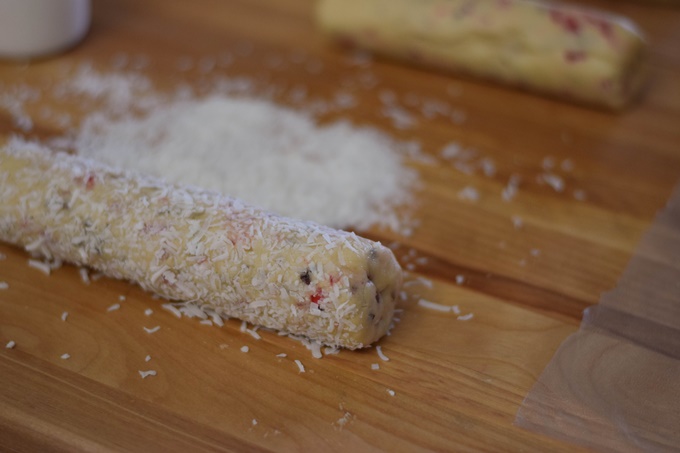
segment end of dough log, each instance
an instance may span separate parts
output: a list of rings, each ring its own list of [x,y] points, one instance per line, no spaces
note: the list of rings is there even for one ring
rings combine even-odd
[[[389,248],[350,233],[278,216],[235,199],[195,188],[174,186],[153,178],[120,171],[68,154],[55,154],[37,146],[10,146],[0,149],[0,240],[21,246],[40,256],[88,266],[114,278],[127,279],[170,300],[189,301],[220,314],[241,319],[257,325],[308,337],[328,345],[355,349],[370,345],[384,335],[391,324],[396,298],[401,288],[402,270]]]

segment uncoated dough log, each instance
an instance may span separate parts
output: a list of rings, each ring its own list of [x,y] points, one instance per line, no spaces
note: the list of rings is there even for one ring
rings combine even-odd
[[[158,180],[111,169],[88,160],[62,153],[54,154],[36,146],[0,147],[0,240],[19,245],[44,257],[88,266],[115,278],[132,280],[146,289],[173,300],[194,301],[217,312],[263,326],[307,337],[329,345],[355,349],[369,345],[385,334],[391,323],[395,302],[402,280],[401,270],[391,251],[381,245],[350,233],[277,216],[237,200],[195,188],[173,186]]]
[[[320,0],[317,6],[317,19],[322,30],[337,40],[398,59],[492,80],[546,94],[608,108],[622,108],[637,95],[642,84],[645,43],[635,25],[625,18],[575,6],[520,0]]]

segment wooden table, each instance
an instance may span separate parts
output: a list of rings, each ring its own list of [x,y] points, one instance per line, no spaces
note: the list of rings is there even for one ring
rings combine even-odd
[[[177,319],[148,294],[125,282],[103,279],[84,285],[75,267],[65,266],[48,277],[28,267],[26,251],[1,243],[0,279],[10,286],[0,293],[0,343],[16,340],[16,348],[0,350],[0,449],[14,451],[412,451],[420,449],[463,451],[577,451],[577,447],[514,427],[516,410],[562,341],[578,329],[583,309],[598,302],[601,293],[615,286],[639,239],[668,198],[680,173],[680,10],[644,3],[602,0],[587,3],[631,16],[647,32],[651,43],[650,82],[642,102],[624,113],[614,114],[563,103],[504,88],[378,60],[367,65],[377,84],[373,89],[347,88],[360,100],[354,108],[326,115],[381,129],[400,139],[415,139],[434,157],[450,141],[472,148],[495,162],[498,171],[491,177],[460,172],[451,165],[415,164],[424,180],[415,215],[422,223],[409,238],[379,228],[361,233],[385,243],[399,242],[396,253],[404,265],[411,263],[410,279],[425,277],[434,285],[410,285],[399,325],[380,343],[390,362],[379,361],[375,348],[314,359],[301,344],[265,331],[260,341],[240,332],[238,321],[230,321],[222,328],[210,328],[188,319]],[[331,97],[345,78],[359,70],[343,50],[328,45],[314,28],[311,0],[206,0],[187,2],[120,0],[94,0],[93,28],[84,43],[65,55],[28,65],[0,64],[1,89],[21,84],[40,88],[82,62],[108,71],[125,59],[128,68],[137,65],[161,89],[175,87],[179,80],[200,84],[202,62],[228,51],[237,55],[225,75],[249,77],[260,85],[284,87],[277,99],[286,104],[285,90],[304,85],[310,97]],[[458,122],[421,116],[412,130],[398,130],[381,113],[380,93],[388,90],[400,96],[411,92],[420,99],[443,99],[459,111]],[[28,136],[42,138],[65,132],[56,123],[40,119],[39,108],[50,104],[47,98],[30,112],[35,124]],[[475,316],[468,321],[417,306],[420,298],[458,306]],[[553,161],[565,184],[560,192],[540,178]],[[522,177],[516,197],[506,202],[500,195],[513,173]],[[10,113],[0,109],[0,133],[5,137],[18,131]],[[481,196],[477,202],[458,197],[464,187],[475,187]],[[181,74],[176,65],[183,57],[195,65]],[[138,369],[157,369],[158,375],[141,380]],[[161,330],[150,336],[140,326],[161,325]],[[119,312],[105,310],[124,296]],[[294,359],[302,360],[307,372],[299,373]],[[271,57],[287,62],[273,69]],[[143,313],[153,307],[152,319]]]

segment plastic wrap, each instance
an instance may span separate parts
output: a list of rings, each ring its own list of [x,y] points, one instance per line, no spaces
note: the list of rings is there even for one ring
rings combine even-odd
[[[586,309],[580,329],[562,344],[524,401],[517,414],[516,425],[600,451],[622,452],[653,451],[680,451],[680,188],[678,188],[668,204],[642,238],[637,250],[614,289],[604,294],[598,304]]]

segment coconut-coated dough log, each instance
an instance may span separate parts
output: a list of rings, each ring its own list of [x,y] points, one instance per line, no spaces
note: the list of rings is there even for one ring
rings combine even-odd
[[[258,325],[308,337],[326,344],[354,349],[369,345],[385,334],[391,323],[395,302],[402,280],[401,268],[388,248],[350,233],[277,216],[229,197],[195,188],[173,186],[158,180],[117,170],[65,153],[53,154],[41,148],[25,146],[0,148],[0,240],[21,246],[44,257],[88,266],[112,277],[134,281],[144,288],[172,300],[192,301],[219,313]]]
[[[625,18],[590,9],[558,3],[544,3],[527,0],[318,0],[317,19],[321,29],[334,38],[375,52],[406,61],[491,80],[545,94],[607,108],[622,108],[638,94],[643,81],[645,43],[635,25]]]

